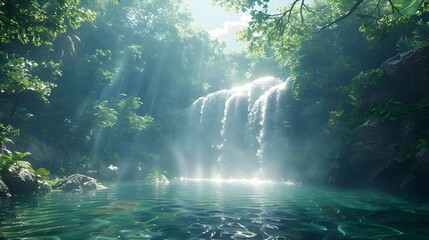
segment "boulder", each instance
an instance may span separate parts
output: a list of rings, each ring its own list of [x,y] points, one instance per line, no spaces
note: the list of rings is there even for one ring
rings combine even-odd
[[[51,185],[48,183],[44,181],[40,180],[38,180],[38,193],[47,193],[52,191]]]
[[[393,160],[396,154],[395,147],[395,143],[389,140],[395,139],[392,135],[390,128],[383,124],[373,121],[367,121],[358,128],[355,138],[349,146],[346,157],[346,169],[342,169],[347,173],[346,177],[349,184],[354,185],[365,185],[370,183],[382,172],[393,163]]]
[[[153,172],[155,173],[151,173],[146,176],[145,179],[146,182],[152,184],[166,184],[170,183],[170,182],[167,177],[163,174],[158,172]]]
[[[105,187],[101,185],[96,182],[96,179],[80,174],[75,174],[70,176],[66,179],[56,184],[55,188],[59,189],[65,192],[83,192],[102,189],[105,189]]]
[[[429,61],[429,47],[424,47],[394,56],[383,63],[380,68],[385,73],[382,81],[380,80],[379,85],[373,89],[368,90],[360,93],[360,97],[357,102],[357,106],[360,112],[364,113],[372,106],[382,106],[391,99],[398,101],[410,103],[414,103],[426,97],[429,90],[429,68],[426,66]]]
[[[8,198],[12,196],[11,195],[9,191],[9,189],[0,177],[0,199]]]
[[[393,94],[396,99],[409,101],[412,100],[417,100],[426,97],[429,90],[429,68],[427,67],[429,62],[429,47],[424,47],[412,50],[405,53],[399,54],[383,63],[381,67],[389,78],[387,89]]]
[[[34,170],[21,166],[15,163],[9,167],[8,171],[3,174],[3,181],[8,187],[12,195],[24,195],[33,194],[37,193],[38,187],[38,181],[34,172]]]
[[[368,90],[365,96],[360,96],[360,102],[358,106],[360,113],[366,113],[373,107],[385,107],[389,101],[396,101],[406,107],[388,108],[396,118],[384,118],[368,120],[358,127],[355,135],[346,149],[346,154],[340,166],[340,178],[347,185],[372,186],[387,186],[391,188],[417,192],[424,192],[428,183],[427,174],[429,174],[429,151],[427,146],[421,144],[426,141],[427,119],[429,109],[424,104],[429,92],[429,69],[426,65],[429,61],[429,47],[424,47],[398,55],[386,61],[381,67],[385,74],[384,84]]]

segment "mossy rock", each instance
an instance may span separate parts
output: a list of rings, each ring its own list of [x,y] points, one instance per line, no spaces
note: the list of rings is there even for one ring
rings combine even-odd
[[[53,186],[54,189],[58,189],[63,191],[64,192],[84,192],[88,191],[105,189],[107,188],[97,183],[96,179],[80,174],[75,174],[70,176],[65,179],[60,181]]]
[[[159,183],[163,184],[167,184],[170,183],[170,182],[167,177],[163,174],[159,172],[153,172],[155,173],[151,173],[146,176],[145,179],[146,182],[149,183],[153,184],[154,183],[159,184]]]
[[[12,195],[21,195],[34,194],[38,192],[38,182],[34,171],[29,163],[24,161],[19,161],[13,164],[8,167],[8,170],[3,172],[3,179],[4,183],[8,186],[9,190]]]

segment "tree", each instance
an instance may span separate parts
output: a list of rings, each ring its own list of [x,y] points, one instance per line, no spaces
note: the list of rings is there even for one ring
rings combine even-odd
[[[27,1],[21,1],[5,0],[0,2],[0,89],[1,93],[0,100],[3,106],[7,106],[7,102],[11,102],[9,112],[2,122],[6,125],[10,124],[23,94],[33,92],[43,101],[47,102],[52,89],[56,85],[51,81],[60,75],[59,66],[51,61],[51,57],[46,54],[41,54],[40,50],[49,52],[52,47],[52,43],[56,38],[70,29],[77,29],[82,22],[94,20],[95,14],[89,10],[79,7],[79,1],[74,0],[56,1],[51,0],[47,1],[39,1],[35,0]]]
[[[69,30],[69,28],[76,29],[84,22],[94,20],[95,15],[92,11],[79,7],[79,0],[70,0],[58,1],[50,0],[44,1],[32,0],[26,1],[2,0],[0,3],[0,43],[11,43],[17,41],[23,44],[31,43],[35,46],[40,46],[49,43],[59,35]]]
[[[16,121],[32,115],[26,112],[13,122],[13,118],[23,107],[18,107],[26,96],[35,96],[47,103],[52,90],[57,85],[53,82],[61,75],[60,64],[54,62],[50,54],[53,49],[53,42],[57,38],[71,29],[77,29],[82,22],[94,20],[95,14],[88,10],[78,6],[79,0],[56,1],[52,0],[45,1],[31,0],[27,1],[1,0],[0,5],[0,109],[0,141],[2,149],[0,155],[0,168],[9,163],[20,160],[30,154],[7,150],[5,143],[13,143],[8,137],[17,135],[19,129],[13,130],[12,125],[16,125]]]
[[[22,122],[23,136],[47,151],[45,158],[51,172],[63,174],[78,170],[83,171],[97,169],[97,164],[120,164],[141,162],[149,165],[156,165],[157,159],[172,159],[168,143],[180,130],[185,120],[185,110],[195,98],[228,85],[230,80],[227,61],[221,44],[211,39],[208,33],[194,25],[188,11],[182,1],[121,1],[116,4],[112,0],[82,1],[80,6],[90,10],[97,15],[95,21],[58,36],[54,42],[52,51],[57,51],[57,59],[62,61],[62,73],[55,82],[58,86],[51,90],[50,104],[43,105],[29,98],[23,99],[22,104],[33,111],[32,121]],[[171,164],[161,163],[166,166]]]
[[[292,52],[299,48],[299,42],[303,40],[308,39],[315,33],[336,26],[346,19],[352,16],[356,16],[362,19],[359,29],[372,39],[386,36],[388,31],[400,23],[408,23],[413,16],[419,16],[429,11],[429,1],[425,0],[357,0],[353,2],[349,1],[332,1],[320,0],[309,3],[304,0],[294,0],[289,4],[279,9],[277,13],[268,12],[269,0],[246,0],[236,1],[214,0],[214,2],[236,11],[250,12],[252,19],[247,29],[242,33],[242,38],[251,42],[251,49],[256,50],[261,49],[267,44],[279,50],[280,55],[288,52]]]

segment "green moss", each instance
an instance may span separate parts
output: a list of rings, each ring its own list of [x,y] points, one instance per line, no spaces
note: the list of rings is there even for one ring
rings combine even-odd
[[[150,173],[145,177],[145,181],[149,183],[169,183],[169,181],[167,177],[165,175],[158,171],[154,171],[156,172]]]
[[[52,188],[52,189],[56,189],[58,188],[60,183],[67,179],[67,177],[63,176],[65,177],[59,178],[52,180],[47,181],[49,185],[50,184]]]
[[[50,171],[45,168],[40,168],[36,170],[36,175],[40,176],[42,179],[43,180],[47,180],[45,181],[49,180],[50,175]]]
[[[412,104],[403,102],[393,99],[391,99],[384,104],[380,106],[374,106],[370,108],[366,115],[369,118],[375,119],[382,122],[395,121],[403,118],[411,114],[417,114],[423,110],[429,107],[429,97],[426,97],[417,102]]]
[[[425,147],[428,147],[429,145],[429,137],[425,137],[427,138],[421,138],[414,144],[410,146],[410,147],[403,150],[395,157],[395,161],[396,161],[399,163],[406,161],[411,161],[416,158],[415,157],[418,152]]]

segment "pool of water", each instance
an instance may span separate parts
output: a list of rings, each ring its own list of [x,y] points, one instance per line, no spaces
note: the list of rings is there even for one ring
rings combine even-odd
[[[108,184],[108,189],[86,193],[65,193],[55,192],[37,197],[14,198],[7,202],[0,203],[0,239],[326,239],[429,239],[429,228],[427,224],[429,217],[429,203],[383,194],[364,191],[341,191],[283,183],[261,182],[257,183],[239,182],[175,181],[167,185],[150,185],[139,182],[120,182]]]

